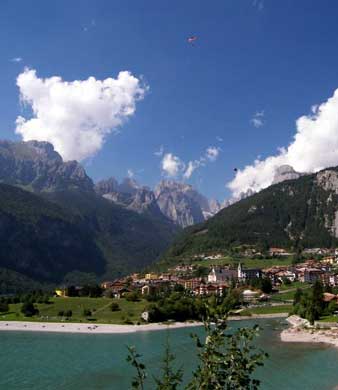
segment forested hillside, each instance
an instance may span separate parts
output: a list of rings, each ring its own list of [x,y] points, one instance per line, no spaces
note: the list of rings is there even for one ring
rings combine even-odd
[[[248,244],[260,246],[275,246],[287,248],[312,247],[329,247],[337,244],[338,230],[338,168],[332,168],[294,180],[286,181],[272,186],[250,197],[236,203],[222,210],[215,216],[204,223],[186,229],[165,254],[165,258],[178,258],[210,251],[228,250],[239,245]]]

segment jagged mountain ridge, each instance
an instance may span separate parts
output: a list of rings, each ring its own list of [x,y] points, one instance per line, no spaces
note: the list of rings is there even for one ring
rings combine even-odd
[[[297,179],[287,180],[271,186],[220,211],[217,215],[205,222],[187,229],[174,243],[166,254],[165,258],[177,259],[207,251],[217,251],[228,250],[239,245],[254,245],[273,246],[291,248],[314,247],[330,247],[338,244],[338,167],[323,170],[317,173],[302,176]]]
[[[50,191],[55,191],[71,189],[93,190],[93,182],[87,175],[83,167],[75,161],[63,162],[61,156],[56,152],[51,144],[47,142],[30,141],[24,142],[0,141],[0,182],[17,186],[37,192]]]
[[[96,192],[102,196],[116,203],[139,212],[147,211],[152,212],[159,216],[159,210],[164,216],[175,224],[183,228],[201,222],[214,215],[222,208],[218,201],[213,199],[209,200],[190,185],[172,180],[163,180],[157,185],[153,191],[147,187],[139,185],[135,180],[128,178],[124,179],[120,185],[114,177],[109,179],[100,181],[95,185]]]
[[[284,181],[289,180],[297,179],[302,176],[306,174],[300,173],[295,171],[292,166],[286,164],[277,168],[274,177],[272,184],[276,184]]]

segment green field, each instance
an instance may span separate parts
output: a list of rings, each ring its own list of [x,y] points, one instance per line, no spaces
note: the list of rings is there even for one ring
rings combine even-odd
[[[290,284],[283,284],[277,288],[281,291],[287,290],[300,288],[303,289],[311,287],[311,284],[309,283],[304,283],[299,281],[295,281]]]
[[[331,315],[329,316],[322,316],[320,320],[318,321],[321,322],[332,322],[337,323],[338,321],[338,315]]]
[[[282,258],[260,259],[242,258],[244,259],[235,259],[231,257],[224,257],[224,258],[213,260],[208,259],[206,260],[199,260],[195,263],[202,266],[221,265],[231,265],[236,267],[238,265],[239,261],[244,268],[268,268],[273,266],[277,266],[290,265],[292,261],[291,257]]]
[[[136,302],[130,302],[125,299],[93,298],[81,298],[75,297],[63,298],[59,297],[57,298],[52,298],[50,304],[35,304],[39,310],[39,315],[31,317],[25,317],[20,311],[22,304],[11,304],[9,313],[0,314],[0,321],[7,321],[13,320],[20,321],[43,321],[58,322],[62,321],[75,322],[93,322],[98,323],[121,324],[125,323],[129,321],[136,323],[141,320],[140,316],[147,304],[147,301],[143,300]],[[71,318],[67,320],[64,317],[58,316],[58,312],[71,310],[73,314]],[[118,303],[120,310],[112,313],[110,306],[112,302]],[[92,316],[84,316],[83,309],[87,309],[92,312]]]
[[[292,308],[292,305],[279,305],[277,306],[265,306],[252,308],[244,310],[241,313],[242,316],[252,315],[259,314],[270,314],[287,313],[291,312]]]
[[[286,302],[293,301],[295,293],[295,291],[289,291],[289,292],[282,294],[275,294],[271,295],[271,301],[274,302]]]
[[[284,285],[284,284],[278,287],[279,289],[279,293],[272,294],[271,297],[271,301],[274,302],[288,302],[293,301],[297,288],[299,288],[303,290],[309,289],[311,286],[311,284],[298,282],[295,282],[289,285]]]

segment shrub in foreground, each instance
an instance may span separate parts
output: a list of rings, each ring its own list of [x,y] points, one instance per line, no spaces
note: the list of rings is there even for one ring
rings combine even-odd
[[[221,313],[206,306],[206,318],[204,321],[205,339],[203,341],[197,334],[191,335],[196,342],[198,366],[192,373],[192,378],[185,388],[188,390],[219,390],[223,389],[230,390],[258,390],[261,381],[252,377],[257,366],[262,366],[264,359],[268,356],[262,351],[256,349],[253,345],[253,341],[258,331],[258,327],[248,328],[240,328],[231,334],[227,332],[227,328],[226,313]],[[175,390],[182,382],[183,373],[182,369],[176,371],[173,367],[174,357],[167,344],[162,366],[162,374],[160,378],[154,378],[155,382],[154,388],[158,390]],[[132,388],[136,390],[141,390],[145,389],[145,381],[148,375],[145,365],[140,361],[141,355],[136,352],[135,348],[130,346],[127,360],[136,370],[136,375],[132,381]]]

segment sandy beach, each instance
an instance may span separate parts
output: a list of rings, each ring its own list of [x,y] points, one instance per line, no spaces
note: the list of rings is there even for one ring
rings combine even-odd
[[[200,326],[203,324],[195,322],[164,324],[159,323],[138,325],[118,325],[102,324],[80,323],[59,323],[35,322],[11,321],[5,322],[5,321],[0,323],[0,331],[24,331],[47,332],[72,333],[101,334],[113,334],[130,333],[146,331],[154,331],[158,330],[180,328]]]
[[[286,319],[289,322],[290,326],[289,328],[282,331],[280,337],[283,342],[312,343],[323,343],[332,345],[338,348],[338,329],[322,329],[306,328],[304,327],[309,326],[308,321],[304,320],[297,316],[292,316]]]
[[[47,322],[11,321],[0,321],[0,331],[22,331],[45,332],[74,333],[97,334],[118,334],[160,330],[202,326],[202,322],[188,322],[182,323],[178,322],[174,323],[157,323],[137,325],[122,325],[100,324],[85,323]],[[287,317],[287,313],[280,313],[278,314],[264,314],[253,316],[237,316],[228,318],[229,321],[233,321],[264,318],[280,318]]]

